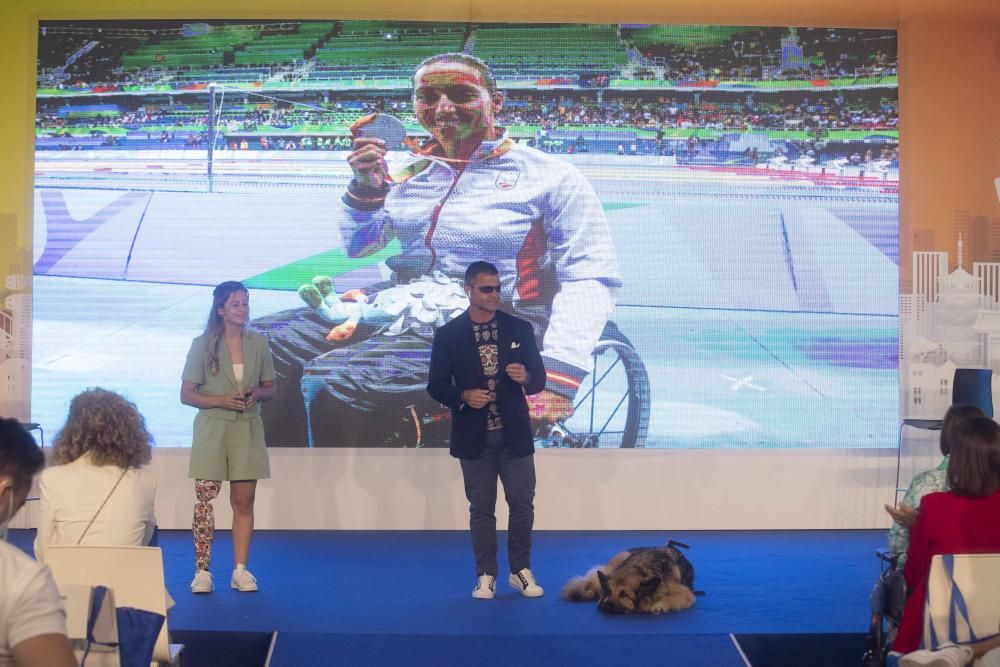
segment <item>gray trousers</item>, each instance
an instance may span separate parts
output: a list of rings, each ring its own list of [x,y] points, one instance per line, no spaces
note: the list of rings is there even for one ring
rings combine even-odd
[[[502,482],[509,509],[508,534],[508,559],[511,572],[517,572],[524,568],[530,568],[531,535],[534,516],[533,500],[536,480],[533,455],[515,458],[504,444],[502,430],[487,431],[483,452],[477,459],[460,459],[466,495],[470,505],[470,528],[477,575],[489,574],[495,577],[498,573],[495,506],[497,494],[497,478]]]

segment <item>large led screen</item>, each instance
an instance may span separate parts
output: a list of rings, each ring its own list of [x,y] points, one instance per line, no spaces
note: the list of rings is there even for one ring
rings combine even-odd
[[[896,32],[819,27],[433,23],[386,21],[188,21],[42,22],[39,30],[34,202],[33,420],[58,430],[73,395],[91,385],[120,391],[138,404],[159,446],[190,446],[194,410],[179,403],[182,368],[192,340],[204,331],[216,283],[241,280],[250,291],[250,328],[267,336],[275,360],[279,396],[264,413],[269,446],[446,447],[451,416],[424,391],[433,332],[468,307],[461,277],[471,260],[488,260],[500,270],[502,308],[531,322],[547,371],[547,389],[532,402],[538,447],[664,448],[893,447],[898,400],[898,117]],[[387,140],[383,180],[359,183],[349,160],[358,136]],[[572,416],[546,419],[550,405],[571,406]],[[461,159],[448,146],[478,136]]]

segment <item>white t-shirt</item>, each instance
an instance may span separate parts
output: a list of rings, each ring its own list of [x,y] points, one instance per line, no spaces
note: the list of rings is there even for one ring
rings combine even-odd
[[[66,615],[59,591],[48,568],[36,562],[19,549],[0,541],[0,666],[13,665],[11,647],[36,636],[48,634],[67,634]]]

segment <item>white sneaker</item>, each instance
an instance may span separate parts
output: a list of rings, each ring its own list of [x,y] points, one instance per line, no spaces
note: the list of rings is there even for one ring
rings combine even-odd
[[[212,574],[207,570],[197,570],[194,578],[192,581],[190,586],[192,593],[211,593],[214,589],[214,584]]]
[[[482,574],[477,577],[476,585],[472,593],[472,597],[478,599],[493,599],[495,594],[496,580],[493,575],[486,574]]]
[[[233,572],[231,580],[231,587],[241,592],[253,592],[258,591],[258,586],[256,578],[242,565],[238,565]]]
[[[509,584],[523,595],[527,597],[539,597],[544,594],[544,590],[537,582],[531,570],[526,567],[515,573],[511,573],[508,580]]]
[[[920,650],[906,654],[900,658],[899,667],[964,667],[971,664],[973,659],[973,651],[970,647],[951,644],[944,644],[937,649],[931,650]]]

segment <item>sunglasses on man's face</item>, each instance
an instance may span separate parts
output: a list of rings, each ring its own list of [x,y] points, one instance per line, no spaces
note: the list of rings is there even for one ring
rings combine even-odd
[[[500,286],[496,285],[487,285],[479,286],[471,285],[470,287],[479,291],[484,294],[490,294],[500,291]]]

